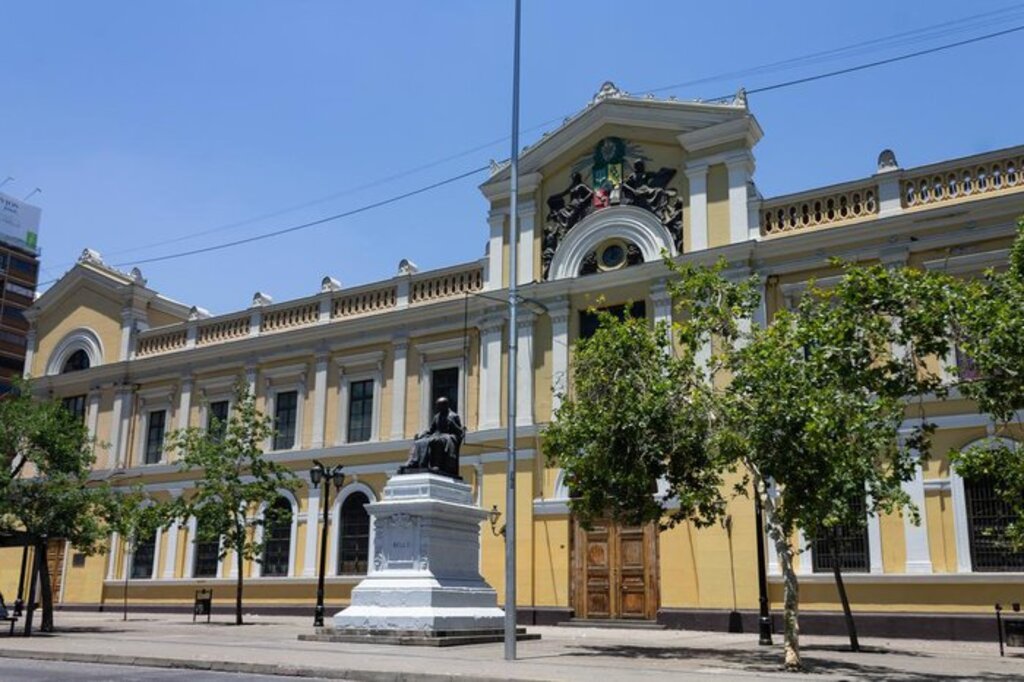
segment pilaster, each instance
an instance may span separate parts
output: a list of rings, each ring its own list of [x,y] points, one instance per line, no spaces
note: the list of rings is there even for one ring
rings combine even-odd
[[[180,523],[178,519],[175,519],[168,528],[166,532],[167,536],[166,550],[163,559],[162,579],[175,579],[176,561]],[[172,488],[168,491],[172,498],[176,499],[180,497],[182,493],[181,489]]]
[[[488,244],[488,277],[485,288],[489,291],[501,289],[503,285],[503,246],[505,221],[508,214],[507,210],[492,210],[487,217],[490,230]]]
[[[517,269],[519,274],[518,284],[527,284],[534,281],[534,247],[535,227],[536,205],[534,201],[528,201],[520,204],[517,211],[519,236]]]
[[[516,395],[516,426],[527,426],[534,424],[533,409],[533,386],[534,382],[533,351],[533,333],[535,318],[534,314],[521,311],[518,315],[516,328],[517,340],[516,369],[517,390]]]
[[[24,363],[23,378],[28,379],[31,375],[31,371],[37,344],[37,333],[34,322],[32,322],[30,328],[26,334],[26,349]]]
[[[569,340],[569,328],[570,306],[568,298],[560,298],[548,304],[548,313],[551,319],[552,335],[552,377],[551,382],[553,394],[552,399],[552,419],[561,403],[560,394],[566,392],[568,388]]]
[[[665,325],[669,335],[668,339],[669,343],[666,349],[667,353],[672,354],[673,350],[671,326],[672,324],[672,300],[667,288],[666,280],[660,280],[655,282],[651,289],[651,297],[653,308],[653,320],[656,326],[661,324]]]
[[[901,485],[920,513],[920,523],[916,526],[911,520],[909,515],[904,514],[904,528],[906,547],[906,573],[933,573],[933,568],[929,552],[927,518],[924,492],[923,471],[920,464],[918,452],[913,452],[914,457],[917,462],[913,479],[905,482]]]
[[[322,513],[320,506],[320,488],[309,482],[307,489],[306,533],[302,577],[312,577],[316,575],[317,565],[317,550],[319,542],[319,524]]]
[[[393,341],[393,365],[391,394],[392,398],[391,411],[391,440],[401,440],[405,438],[406,410],[407,363],[408,346],[408,337],[396,337]]]
[[[698,251],[707,249],[709,242],[708,234],[707,185],[708,165],[702,161],[694,164],[687,164],[685,171],[688,180],[690,197],[690,251]]]
[[[322,351],[317,353],[315,361],[312,437],[311,447],[314,449],[323,448],[325,441],[326,410],[327,394],[328,364],[328,354]]]
[[[728,175],[728,187],[730,234],[730,243],[737,243],[749,240],[750,231],[748,196],[748,184],[754,171],[754,162],[750,151],[726,157],[725,163]]]
[[[480,332],[480,365],[479,414],[479,430],[500,428],[501,357],[504,320],[501,316],[486,317],[477,325]]]
[[[193,379],[190,375],[184,377],[181,382],[181,386],[177,416],[177,429],[188,429],[191,406],[191,399],[193,387]]]

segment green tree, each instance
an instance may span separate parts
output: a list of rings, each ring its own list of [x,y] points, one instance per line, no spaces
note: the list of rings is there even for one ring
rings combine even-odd
[[[94,458],[93,444],[83,423],[55,400],[35,400],[29,383],[19,383],[16,390],[0,398],[0,494],[0,532],[26,532],[39,553],[45,553],[47,539],[66,539],[80,552],[91,554],[104,550],[108,529],[105,518],[107,486],[90,478]],[[53,631],[53,601],[47,564],[42,560],[40,582],[43,612],[40,630]]]
[[[1024,448],[1015,446],[1001,437],[1021,434],[1021,411],[1024,407],[1024,215],[1017,221],[1017,236],[1011,249],[1008,269],[1003,273],[987,272],[984,278],[967,283],[960,307],[956,335],[959,349],[970,361],[955,368],[958,385],[964,396],[975,400],[980,412],[990,415],[995,425],[995,437],[972,447],[952,454],[952,461],[962,476],[990,480],[997,495],[1010,509],[1014,518],[996,540],[1012,551],[1024,551]]]
[[[112,490],[107,501],[106,514],[110,530],[119,534],[122,539],[125,555],[123,594],[123,620],[128,620],[128,589],[132,571],[132,562],[139,548],[144,542],[153,541],[158,529],[168,527],[172,520],[172,507],[170,503],[158,500],[146,492],[139,485],[123,491]]]
[[[189,499],[178,499],[175,517],[182,519],[196,518],[197,541],[221,541],[220,560],[232,551],[237,564],[235,624],[243,624],[242,614],[244,562],[248,560],[262,561],[263,544],[254,528],[272,521],[273,508],[271,504],[281,489],[294,489],[298,482],[291,470],[264,457],[263,448],[273,434],[272,420],[257,409],[254,396],[245,384],[236,386],[234,407],[226,424],[214,423],[207,429],[194,427],[174,432],[169,436],[169,448],[179,453],[183,471],[199,471],[194,493]],[[265,506],[266,513],[254,518],[253,513]]]
[[[610,517],[633,525],[655,520],[669,525],[690,518],[699,525],[710,524],[722,514],[725,502],[722,492],[724,464],[708,444],[712,427],[712,395],[691,353],[675,356],[669,353],[669,330],[663,326],[652,328],[646,320],[631,317],[627,309],[622,320],[606,311],[597,312],[600,324],[594,335],[575,344],[571,370],[573,392],[563,395],[556,417],[545,431],[544,449],[548,459],[562,468],[572,495],[570,507],[585,526],[597,518]],[[656,496],[658,481],[668,481],[668,495]],[[678,500],[678,509],[666,510],[666,498]]]

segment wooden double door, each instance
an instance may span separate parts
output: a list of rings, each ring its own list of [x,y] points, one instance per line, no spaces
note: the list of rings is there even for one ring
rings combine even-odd
[[[589,531],[574,521],[573,556],[573,602],[576,618],[653,620],[656,616],[659,603],[657,529],[654,523],[633,527],[625,526],[608,521],[594,522]]]

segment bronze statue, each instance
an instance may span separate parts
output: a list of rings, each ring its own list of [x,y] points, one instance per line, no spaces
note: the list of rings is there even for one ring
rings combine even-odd
[[[633,171],[622,185],[623,202],[643,208],[660,215],[669,202],[676,195],[676,191],[666,187],[674,176],[676,171],[670,168],[663,168],[654,173],[646,171],[645,163],[641,158],[633,163]]]
[[[436,409],[429,430],[421,434],[417,434],[411,447],[408,460],[399,470],[399,474],[403,474],[424,471],[443,474],[455,478],[459,478],[459,453],[466,431],[458,414],[450,408],[448,399],[440,396],[435,403]]]

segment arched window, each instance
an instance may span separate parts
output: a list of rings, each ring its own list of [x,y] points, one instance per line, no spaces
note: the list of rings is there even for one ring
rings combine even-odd
[[[363,492],[352,492],[344,501],[341,508],[341,515],[339,527],[339,556],[338,575],[361,575],[367,572],[368,562],[370,531],[370,518],[364,507],[369,501],[368,497]]]
[[[1003,539],[1005,527],[1015,519],[1012,510],[996,493],[990,479],[963,479],[967,515],[972,569],[977,572],[1007,572],[1024,570],[1024,552],[1012,552]]]
[[[156,545],[156,535],[155,532],[137,543],[132,557],[130,575],[131,579],[149,579],[153,577]]]
[[[90,357],[84,349],[78,349],[71,354],[65,362],[60,373],[66,373],[84,370],[90,368]]]
[[[262,576],[289,576],[291,543],[292,519],[292,509],[291,502],[283,496],[276,499],[267,512],[266,521],[263,532],[264,544],[263,558],[261,572]]]

